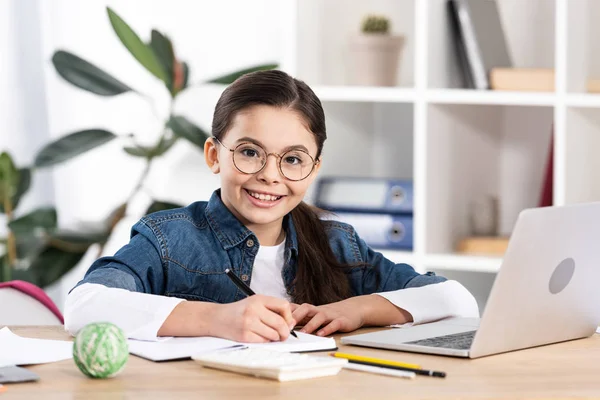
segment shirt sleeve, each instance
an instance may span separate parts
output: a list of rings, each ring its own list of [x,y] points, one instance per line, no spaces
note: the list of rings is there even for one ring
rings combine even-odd
[[[439,320],[451,317],[479,317],[479,309],[476,301],[472,294],[462,285],[458,282],[453,280],[450,280],[439,283],[416,287],[410,287],[399,290],[375,293],[385,298],[396,306],[410,313],[413,318],[412,324],[420,324]]]
[[[130,291],[124,289],[108,287],[100,284],[84,283],[71,291],[67,297],[65,308],[65,328],[73,337],[87,324],[100,321],[113,323],[122,329],[128,338],[152,341],[158,340],[157,333],[160,328],[176,306],[181,302],[186,300],[175,298]]]

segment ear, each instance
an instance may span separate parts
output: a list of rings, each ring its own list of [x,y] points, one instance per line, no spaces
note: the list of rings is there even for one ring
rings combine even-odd
[[[204,150],[205,160],[207,165],[214,174],[218,174],[220,172],[220,168],[218,156],[218,149],[214,139],[209,137],[205,142],[204,146]]]

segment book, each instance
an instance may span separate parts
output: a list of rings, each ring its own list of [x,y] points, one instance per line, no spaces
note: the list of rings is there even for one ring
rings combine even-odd
[[[508,51],[503,28],[496,0],[449,0],[448,4],[451,24],[453,29],[457,54],[461,63],[467,87],[481,90],[490,89],[489,73],[494,67],[512,67],[512,61]]]
[[[216,350],[242,348],[260,348],[283,352],[303,352],[326,351],[337,349],[335,339],[308,334],[296,331],[298,338],[290,336],[286,341],[263,343],[243,343],[215,337],[174,337],[162,338],[157,341],[143,341],[132,339],[128,339],[129,353],[152,361],[171,361],[189,359],[194,355],[208,353]]]
[[[353,227],[358,235],[362,239],[371,247],[386,249],[413,250],[413,218],[412,214],[386,214],[354,212],[342,212],[332,211],[332,215],[323,217],[323,219],[334,220],[349,224]]]
[[[231,351],[218,351],[205,354],[195,355],[191,358],[204,367],[216,369],[280,381],[289,381],[336,375],[342,367],[348,364],[348,360],[336,358],[290,353],[283,353],[263,348],[246,348],[241,350]]]
[[[493,68],[490,73],[491,89],[496,90],[527,91],[532,91],[551,92],[555,90],[555,74],[553,69],[537,68]]]
[[[588,79],[586,86],[587,92],[592,93],[600,93],[600,79]]]
[[[498,256],[504,255],[508,246],[509,238],[507,237],[485,237],[470,237],[461,239],[457,247],[457,252],[465,254]]]
[[[320,208],[333,211],[387,213],[413,213],[413,180],[401,179],[369,178],[361,177],[343,177],[323,177],[317,183],[316,188],[315,205]]]

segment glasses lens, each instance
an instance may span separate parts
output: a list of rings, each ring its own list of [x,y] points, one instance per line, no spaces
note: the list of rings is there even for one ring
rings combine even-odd
[[[312,172],[314,165],[314,159],[307,153],[300,150],[293,150],[283,154],[280,161],[281,171],[285,177],[291,180],[301,180],[306,178]]]
[[[236,147],[233,153],[233,161],[235,165],[241,172],[249,174],[258,172],[264,165],[266,158],[266,153],[262,148],[254,144],[248,143],[242,143]]]

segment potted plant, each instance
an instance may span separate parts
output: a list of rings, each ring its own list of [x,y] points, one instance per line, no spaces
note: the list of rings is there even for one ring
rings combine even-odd
[[[403,35],[391,35],[390,30],[390,21],[386,16],[370,14],[363,19],[360,34],[352,36],[350,40],[350,83],[354,85],[381,86],[395,86],[397,82],[398,66],[405,39]]]
[[[73,268],[83,257],[92,245],[97,245],[99,256],[117,225],[127,214],[130,203],[136,194],[142,190],[153,162],[167,153],[177,141],[182,140],[202,151],[204,143],[209,134],[184,116],[173,112],[175,102],[181,93],[192,88],[188,83],[190,67],[176,56],[175,47],[167,35],[152,29],[149,41],[145,43],[123,19],[107,6],[108,19],[117,37],[133,57],[150,73],[163,83],[170,96],[169,112],[165,120],[161,122],[161,135],[151,146],[139,144],[138,137],[135,133],[122,134],[114,133],[98,127],[92,127],[67,134],[46,145],[36,154],[32,165],[17,166],[8,152],[0,153],[0,216],[7,223],[0,231],[0,282],[17,279],[25,280],[42,287],[53,284]],[[101,220],[87,223],[82,227],[66,229],[57,227],[57,212],[53,205],[25,211],[18,207],[21,199],[27,194],[35,171],[65,163],[111,141],[121,141],[123,151],[144,163],[145,167],[132,191],[116,201],[114,210]],[[104,97],[115,97],[128,92],[137,93],[142,101],[147,101],[140,92],[84,59],[65,50],[56,50],[52,58],[52,63],[57,73],[67,82],[85,91]],[[277,68],[276,63],[254,66],[205,81],[210,84],[229,84],[242,75],[253,71]],[[182,206],[158,199],[153,199],[145,213]]]

